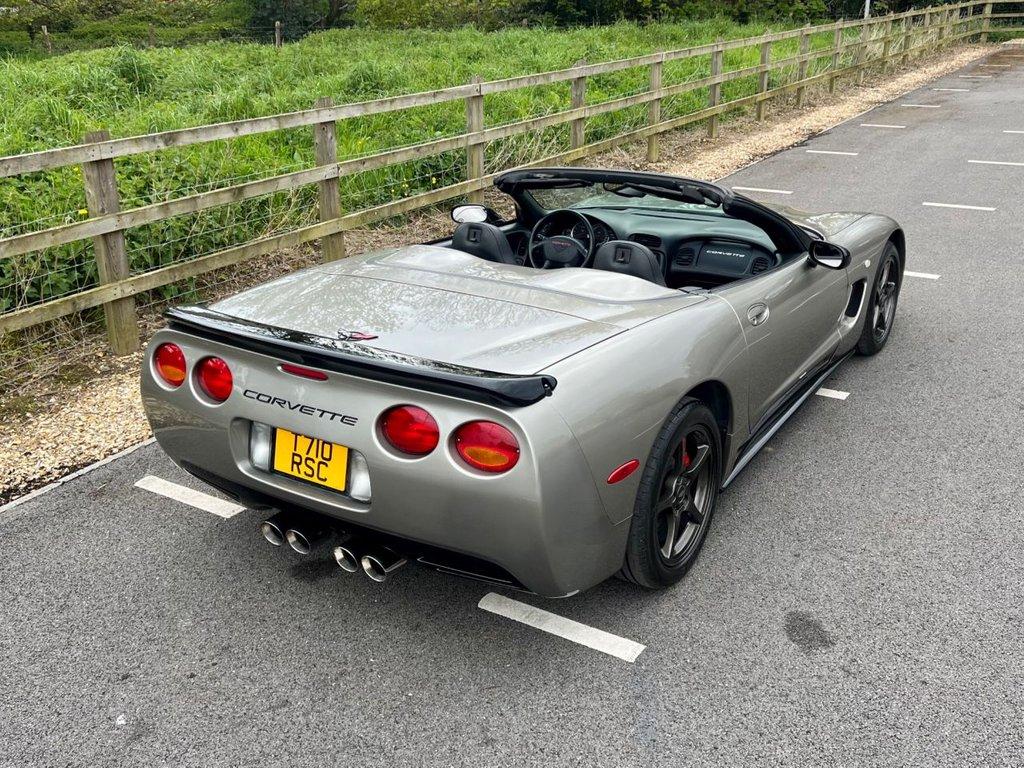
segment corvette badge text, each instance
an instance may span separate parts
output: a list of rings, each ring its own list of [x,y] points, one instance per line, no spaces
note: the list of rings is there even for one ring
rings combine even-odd
[[[349,426],[355,425],[359,421],[357,417],[340,413],[295,402],[279,397],[263,393],[250,389],[243,390],[243,396],[265,404],[277,406],[283,409],[291,411],[297,411],[305,415],[326,419],[332,422],[336,421]]]

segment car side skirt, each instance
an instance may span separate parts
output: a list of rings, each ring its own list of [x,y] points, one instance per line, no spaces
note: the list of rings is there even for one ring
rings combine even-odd
[[[778,407],[774,416],[766,421],[739,450],[738,456],[731,472],[722,484],[722,490],[729,486],[754,457],[774,435],[820,386],[853,352],[849,352],[824,367],[822,372],[797,390]]]

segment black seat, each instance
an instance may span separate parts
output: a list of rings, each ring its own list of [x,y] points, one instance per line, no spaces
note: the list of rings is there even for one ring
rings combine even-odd
[[[639,243],[619,240],[612,240],[601,245],[595,255],[593,268],[635,276],[663,286],[667,285],[660,262],[650,248]]]
[[[478,222],[467,222],[459,225],[452,238],[452,248],[456,249],[489,261],[505,264],[517,264],[515,254],[504,232],[496,226],[488,223]]]

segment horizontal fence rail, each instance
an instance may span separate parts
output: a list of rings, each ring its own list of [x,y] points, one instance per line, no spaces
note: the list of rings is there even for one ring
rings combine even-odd
[[[486,170],[484,150],[491,143],[567,124],[570,149],[536,160],[532,164],[570,163],[631,141],[647,139],[647,159],[658,160],[660,134],[704,120],[714,137],[720,117],[728,111],[750,107],[762,121],[768,101],[792,93],[801,106],[808,86],[823,85],[832,91],[841,77],[862,78],[866,67],[906,63],[911,56],[970,38],[985,40],[1011,19],[1024,19],[1024,14],[993,13],[994,3],[964,2],[868,19],[848,20],[600,63],[579,62],[571,68],[340,105],[323,98],[309,110],[123,138],[108,138],[105,133],[90,134],[82,144],[0,158],[0,179],[81,165],[89,219],[0,238],[0,261],[82,241],[92,241],[99,285],[0,313],[0,334],[10,333],[102,306],[110,345],[116,354],[138,349],[138,317],[132,297],[190,278],[313,241],[321,241],[324,259],[344,256],[343,232],[457,198],[480,200],[500,169]],[[128,209],[121,210],[114,161],[120,158],[304,127],[314,130],[316,166]],[[139,227],[276,193],[315,185],[319,221],[131,276],[125,248],[125,231]],[[338,161],[336,134],[345,120],[461,101],[465,103],[465,132]],[[345,177],[453,152],[464,153],[465,180],[355,211],[342,212],[337,184]],[[571,88],[570,108],[497,126],[484,127],[485,96],[566,82]],[[647,90],[586,105],[587,79],[638,68],[648,69]],[[646,110],[645,124],[597,141],[586,141],[587,120],[640,106]],[[706,61],[709,74],[669,85],[662,82],[664,64],[690,59]],[[664,100],[706,88],[708,105],[679,116],[663,117]],[[759,51],[758,63],[726,70],[725,53],[747,48]],[[722,85],[745,78],[757,79],[753,93],[723,101]],[[791,43],[798,53],[773,59],[773,45]],[[831,33],[831,44],[812,49],[812,40]],[[772,84],[771,74],[796,73],[788,82]],[[816,63],[825,68],[811,72]]]

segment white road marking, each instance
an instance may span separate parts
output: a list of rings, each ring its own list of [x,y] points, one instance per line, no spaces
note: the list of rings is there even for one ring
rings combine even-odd
[[[1024,134],[1024,130],[1004,130],[1003,133],[1008,134]]]
[[[819,150],[809,149],[805,152],[815,154],[837,155],[846,156],[856,156],[860,153],[856,152],[841,151]]]
[[[941,92],[970,92],[972,89],[962,88],[933,88],[930,90]]]
[[[1014,66],[1009,64],[987,63],[983,63],[978,66],[986,67],[1007,68]]]
[[[632,664],[647,646],[580,623],[494,593],[488,593],[479,601],[479,608],[610,655]]]
[[[740,191],[766,193],[787,195],[792,194],[792,191],[786,190],[767,188],[737,186],[733,186],[732,189]]]
[[[985,160],[968,160],[968,163],[977,164],[999,165],[1004,166],[1024,167],[1024,162],[997,161]]]
[[[849,397],[850,393],[848,392],[830,389],[829,388],[821,387],[816,391],[816,395],[839,400],[845,400]]]
[[[990,79],[994,77],[993,75],[959,75],[958,77],[961,79]]]
[[[882,124],[866,123],[861,123],[860,126],[863,127],[875,128],[892,129],[904,129],[907,127],[904,125]]]
[[[902,103],[900,106],[910,108],[941,108],[942,105],[930,104],[903,103]]]
[[[136,487],[155,493],[226,519],[230,518],[245,510],[243,506],[213,496],[151,475],[146,475],[135,483]]]
[[[938,280],[941,276],[938,274],[926,273],[910,271],[905,270],[903,274],[907,277],[911,277],[934,280]]]
[[[994,211],[997,209],[993,207],[943,203],[926,201],[922,203],[923,206],[960,209],[983,211]]]

